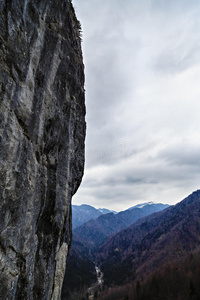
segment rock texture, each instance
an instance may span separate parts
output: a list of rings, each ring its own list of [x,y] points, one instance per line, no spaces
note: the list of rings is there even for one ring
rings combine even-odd
[[[0,299],[30,299],[60,299],[60,292],[65,269],[65,262],[71,239],[71,198],[79,186],[82,178],[84,165],[85,114],[84,93],[84,69],[82,59],[80,32],[80,24],[76,19],[72,5],[69,0],[12,0],[8,1],[2,0],[0,4],[0,152]]]

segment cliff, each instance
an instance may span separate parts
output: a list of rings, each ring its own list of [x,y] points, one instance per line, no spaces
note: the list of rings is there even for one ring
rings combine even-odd
[[[72,5],[69,0],[41,0],[1,0],[0,5],[0,154],[0,299],[46,299],[60,299],[60,294],[65,268],[65,263],[71,239],[71,198],[79,186],[82,178],[84,166],[85,114],[84,89],[84,69],[82,58],[80,35],[80,24],[76,19]]]

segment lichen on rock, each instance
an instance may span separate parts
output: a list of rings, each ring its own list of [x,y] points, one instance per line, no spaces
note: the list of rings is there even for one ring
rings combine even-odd
[[[81,47],[80,24],[77,20],[70,0],[51,1],[25,0],[1,0],[0,5],[0,161],[0,299],[59,299],[62,280],[64,275],[64,268],[60,265],[66,257],[71,240],[71,198],[78,188],[82,179],[84,166],[85,112],[84,79],[84,70]]]

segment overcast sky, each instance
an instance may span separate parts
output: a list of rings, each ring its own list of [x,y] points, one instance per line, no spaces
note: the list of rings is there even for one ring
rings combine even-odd
[[[73,204],[79,205],[83,203],[89,204],[95,207],[104,207],[116,210],[122,210],[142,202],[152,201],[173,204],[179,202],[193,191],[200,188],[200,12],[200,1],[189,0],[73,0],[76,13],[82,25],[83,35],[83,48],[86,82],[87,133],[86,144],[86,159],[85,172],[81,187],[73,198]]]

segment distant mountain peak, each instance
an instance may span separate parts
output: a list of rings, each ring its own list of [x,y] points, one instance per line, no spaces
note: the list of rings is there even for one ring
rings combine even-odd
[[[105,208],[98,208],[98,209],[90,205],[86,204],[76,205],[72,205],[72,222],[73,230],[78,227],[92,219],[94,220],[101,216],[108,214],[113,214],[115,215],[120,214],[120,215],[127,211],[134,209],[146,211],[145,214],[149,214],[158,211],[162,210],[168,207],[170,205],[159,203],[155,203],[151,201],[150,202],[142,203],[136,205],[124,211],[118,212]],[[139,216],[139,214],[141,213],[137,212]]]
[[[79,205],[72,205],[72,222],[73,230],[78,227],[90,220],[93,219],[95,219],[102,215],[110,213],[112,213],[116,214],[116,212],[105,208],[96,209],[96,208],[90,205],[86,204],[83,204]]]
[[[111,210],[104,208],[98,208],[99,211],[103,214],[112,213],[116,214],[117,212],[113,210]]]
[[[170,206],[168,204],[158,203],[151,201],[149,202],[141,203],[131,207],[127,210],[130,210],[136,208],[142,208],[146,206],[151,205],[163,206],[163,208],[166,207]]]

